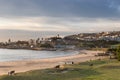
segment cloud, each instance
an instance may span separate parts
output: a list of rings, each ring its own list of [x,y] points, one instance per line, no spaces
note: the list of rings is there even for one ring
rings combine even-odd
[[[31,16],[33,17],[38,16],[36,17],[40,16],[57,17],[114,17],[119,16],[115,10],[115,9],[110,8],[111,3],[109,2],[113,2],[117,1],[118,3],[118,0],[108,0],[110,1],[106,0],[23,0],[25,1],[21,0],[0,0],[0,15],[3,16],[26,16],[30,17]]]
[[[113,9],[118,15],[120,12],[120,1],[118,0],[108,0],[109,4],[109,8]]]
[[[120,20],[115,18],[115,19],[98,18],[66,18],[46,17],[25,17],[23,18],[0,18],[0,29],[4,29],[19,30],[37,31],[51,31],[66,32],[64,31],[69,32],[89,32],[93,31],[92,28],[93,30],[94,28],[94,32],[103,31],[118,30],[120,30],[119,25],[120,27]]]
[[[16,29],[20,30],[24,30],[37,31],[70,31],[70,29],[69,28],[64,26],[65,25],[60,25],[59,22],[59,18],[58,20],[56,19],[46,18],[38,17],[40,18],[36,17],[37,18],[33,17],[34,18],[30,17],[26,17],[22,18],[18,18],[20,19],[16,18],[0,18],[0,29],[15,29],[16,31]],[[55,21],[56,20],[58,21]]]

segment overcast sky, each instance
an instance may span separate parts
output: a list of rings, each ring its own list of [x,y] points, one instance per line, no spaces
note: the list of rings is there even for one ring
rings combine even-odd
[[[85,32],[94,32],[107,31],[120,30],[120,0],[0,0],[0,42],[9,38],[18,39],[27,39],[39,37],[55,35],[60,33],[60,34],[64,36],[64,35],[80,33]]]

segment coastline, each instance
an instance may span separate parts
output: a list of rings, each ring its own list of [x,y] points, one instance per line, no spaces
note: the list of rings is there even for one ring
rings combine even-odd
[[[57,65],[64,64],[66,62],[72,61],[76,63],[81,62],[89,61],[90,60],[94,60],[99,58],[101,57],[95,57],[95,53],[96,54],[100,52],[104,52],[102,51],[95,51],[85,50],[81,50],[83,51],[79,51],[86,54],[76,54],[68,56],[59,57],[55,58],[40,59],[25,60],[18,61],[14,61],[0,62],[0,75],[4,75],[8,73],[9,71],[14,70],[16,71],[16,73],[29,71],[32,70],[43,69],[52,68],[56,66]],[[102,56],[101,58],[103,58]]]

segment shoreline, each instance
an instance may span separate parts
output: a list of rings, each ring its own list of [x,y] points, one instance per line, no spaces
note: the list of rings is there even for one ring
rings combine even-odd
[[[75,63],[83,62],[91,60],[94,60],[99,58],[101,57],[95,57],[95,53],[96,54],[100,52],[104,52],[102,51],[93,51],[87,50],[83,50],[79,52],[83,53],[82,52],[84,53],[82,54],[76,54],[68,56],[59,57],[55,58],[40,59],[23,60],[19,61],[12,61],[0,62],[0,75],[6,75],[9,71],[14,70],[15,70],[16,73],[24,72],[32,70],[44,69],[51,68],[55,67],[57,65],[64,64],[66,62],[73,61]]]
[[[4,48],[0,47],[0,49],[5,49],[18,50],[27,50],[40,51],[56,51],[60,49],[52,48]],[[67,49],[63,49],[60,51],[65,51],[74,50],[76,49],[69,49],[65,48]]]

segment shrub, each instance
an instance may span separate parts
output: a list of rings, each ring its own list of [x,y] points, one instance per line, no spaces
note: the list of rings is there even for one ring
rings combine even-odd
[[[119,60],[120,62],[120,47],[119,45],[116,51],[117,55],[118,62]]]

